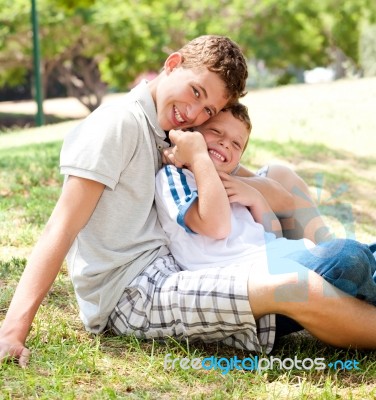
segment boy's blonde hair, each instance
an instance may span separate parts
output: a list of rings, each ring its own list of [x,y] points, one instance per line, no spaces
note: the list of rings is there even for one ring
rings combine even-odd
[[[183,61],[182,66],[186,68],[200,68],[205,67],[210,71],[216,73],[222,80],[225,84],[226,90],[226,94],[229,99],[228,105],[234,102],[240,97],[246,95],[245,86],[248,75],[247,68],[247,64],[240,48],[237,44],[227,37],[216,35],[203,35],[189,42],[179,50],[183,57]]]

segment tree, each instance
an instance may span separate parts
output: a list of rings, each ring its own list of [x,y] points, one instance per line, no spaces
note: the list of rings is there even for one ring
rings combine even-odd
[[[311,68],[318,65],[327,65],[337,59],[337,65],[343,68],[343,59],[350,60],[355,67],[359,68],[358,43],[363,24],[376,19],[376,4],[374,0],[235,0],[163,0],[98,0],[38,0],[42,66],[45,90],[56,80],[63,84],[68,94],[78,97],[91,111],[99,105],[108,87],[126,91],[139,74],[146,71],[158,71],[163,61],[170,52],[178,49],[188,40],[199,35],[210,33],[227,35],[239,43],[248,59],[263,60],[268,67],[283,70],[293,67],[303,69]],[[15,85],[26,79],[32,69],[32,50],[29,0],[0,0],[0,85]]]
[[[238,26],[242,26],[242,31],[238,38],[245,48],[251,48],[249,55],[255,58],[264,60],[269,67],[286,68],[290,65],[305,69],[320,65],[335,64],[337,71],[337,78],[345,75],[344,61],[350,62],[355,68],[359,68],[359,40],[363,25],[366,21],[374,20],[375,16],[376,3],[372,0],[298,0],[253,0],[252,3],[238,1],[234,2],[237,9]]]
[[[72,10],[63,5],[44,0],[38,0],[41,50],[42,58],[43,84],[45,95],[53,75],[66,87],[68,95],[77,97],[89,110],[93,110],[100,104],[106,89],[99,72],[99,64],[103,56],[101,50],[106,47],[106,38],[90,24],[90,12],[79,8]],[[4,28],[0,32],[0,84],[17,85],[25,79],[32,69],[32,53],[30,11],[30,5],[28,0],[18,0],[14,1],[2,0],[8,4],[0,12],[0,20]]]

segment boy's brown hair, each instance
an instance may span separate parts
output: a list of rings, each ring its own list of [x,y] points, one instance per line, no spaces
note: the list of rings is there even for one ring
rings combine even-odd
[[[234,117],[235,118],[241,121],[246,127],[250,135],[252,128],[252,124],[249,116],[248,109],[244,104],[237,102],[236,102],[227,107],[222,110],[222,112],[231,112]],[[248,144],[248,140],[243,150],[243,152],[244,152]]]
[[[179,50],[183,57],[183,61],[182,66],[186,68],[200,68],[205,67],[210,71],[218,74],[225,84],[226,89],[226,93],[229,99],[228,105],[234,102],[240,97],[246,95],[245,86],[248,75],[247,68],[247,64],[240,48],[237,44],[227,37],[216,35],[205,35],[194,39],[188,43]]]
[[[252,124],[249,116],[248,109],[244,104],[238,102],[232,104],[224,109],[222,110],[225,111],[231,111],[232,115],[239,120],[243,122],[249,132],[251,132],[252,128]]]

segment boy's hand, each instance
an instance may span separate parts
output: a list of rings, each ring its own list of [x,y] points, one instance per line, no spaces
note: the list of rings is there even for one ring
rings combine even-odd
[[[255,196],[259,196],[261,194],[252,187],[243,182],[239,179],[235,177],[229,175],[223,172],[218,172],[227,193],[230,203],[238,203],[244,206],[252,206],[254,201]]]
[[[219,174],[226,191],[230,203],[238,203],[244,206],[248,207],[255,221],[263,225],[265,230],[268,232],[272,232],[278,237],[282,237],[282,228],[280,223],[274,212],[273,212],[263,195],[256,189],[244,182],[240,179],[229,175],[225,173],[221,172]]]
[[[197,158],[198,158],[202,155],[204,155],[210,159],[207,150],[207,146],[203,137],[201,133],[194,131],[170,130],[169,137],[171,141],[175,146],[168,150],[167,155],[165,154],[174,165],[179,168],[185,166],[188,168],[192,166]]]
[[[30,350],[25,347],[22,343],[11,343],[4,340],[0,338],[0,363],[8,359],[14,359],[18,360],[19,365],[24,368],[26,367],[29,361],[30,355]]]
[[[174,150],[174,146],[166,148],[165,148],[162,153],[162,162],[164,165],[167,164],[175,164]]]

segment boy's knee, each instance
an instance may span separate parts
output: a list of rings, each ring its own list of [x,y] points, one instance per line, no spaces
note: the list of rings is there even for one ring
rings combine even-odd
[[[314,251],[316,256],[323,258],[320,269],[314,270],[321,275],[332,284],[349,294],[355,295],[359,286],[368,281],[375,271],[376,265],[370,256],[372,255],[366,245],[350,239],[337,239],[323,243],[317,246]],[[325,264],[325,258],[329,261]]]
[[[286,305],[289,304],[287,311],[294,307],[293,304],[297,305],[308,301],[310,294],[310,285],[311,279],[309,270],[301,265],[301,269],[297,269],[293,272],[289,272],[274,274],[268,272],[264,273],[250,274],[248,284],[248,293],[250,305],[255,319],[257,319],[264,315],[274,313],[286,314]]]
[[[291,187],[293,183],[294,184],[295,184],[302,179],[290,168],[286,166],[282,165],[271,165],[268,170],[267,177],[275,180],[287,187]]]

